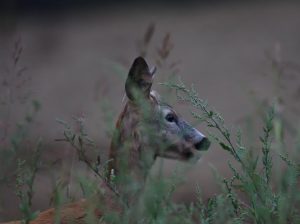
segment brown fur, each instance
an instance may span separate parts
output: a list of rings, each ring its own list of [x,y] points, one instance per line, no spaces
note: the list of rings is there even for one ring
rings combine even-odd
[[[137,105],[130,101],[128,101],[124,107],[123,111],[122,111],[117,120],[110,147],[109,154],[109,158],[110,162],[108,168],[110,171],[113,169],[115,174],[118,174],[119,169],[117,161],[118,157],[118,153],[122,148],[124,143],[129,139],[130,143],[130,149],[129,164],[131,164],[130,168],[136,165],[136,163],[139,159],[138,155],[141,147],[143,147],[140,134],[137,128],[140,121],[141,113]],[[150,104],[152,108],[157,107],[158,103],[157,99],[153,96],[150,96]],[[110,179],[109,175],[107,178]]]
[[[61,211],[61,219],[60,224],[74,223],[80,224],[84,223],[84,219],[86,215],[85,212],[87,207],[87,203],[86,200],[82,199],[82,200],[64,206]],[[30,222],[32,224],[51,224],[55,222],[55,215],[56,213],[54,208],[51,208],[39,214],[38,218]],[[21,221],[11,221],[13,222],[3,223],[6,224],[21,224]],[[96,213],[97,216],[102,214],[100,213]]]
[[[51,224],[55,223],[55,217],[59,214],[59,219],[61,224],[71,224],[69,223],[78,224],[82,224],[87,223],[87,212],[90,211],[93,213],[94,217],[98,219],[107,211],[122,212],[122,207],[118,204],[117,200],[113,200],[115,197],[114,193],[109,190],[104,184],[101,189],[105,189],[105,193],[103,196],[99,196],[101,200],[97,200],[97,201],[91,199],[87,200],[86,199],[82,199],[78,201],[64,205],[61,209],[56,210],[55,208],[51,208],[47,210],[40,213],[36,219],[30,222],[32,224]],[[20,224],[23,222],[19,221],[13,221],[1,224]],[[98,201],[102,201],[102,204],[98,205]]]

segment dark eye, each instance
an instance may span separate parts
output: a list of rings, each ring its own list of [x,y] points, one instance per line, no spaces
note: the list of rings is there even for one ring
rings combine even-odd
[[[169,122],[175,122],[176,120],[176,118],[174,114],[170,113],[166,115],[165,119]]]

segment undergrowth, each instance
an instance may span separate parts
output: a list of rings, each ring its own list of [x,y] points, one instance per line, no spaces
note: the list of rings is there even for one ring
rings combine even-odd
[[[260,152],[254,151],[255,145],[246,145],[247,139],[240,129],[235,131],[227,125],[222,116],[205,101],[199,95],[193,86],[188,88],[182,81],[176,82],[172,81],[162,83],[171,93],[175,92],[178,100],[186,103],[192,107],[192,114],[196,121],[205,123],[211,130],[210,138],[218,145],[220,150],[224,150],[232,156],[232,160],[228,161],[228,167],[231,171],[231,176],[227,178],[220,178],[216,180],[221,187],[222,191],[216,194],[208,200],[204,201],[200,185],[195,187],[197,195],[193,203],[187,204],[174,203],[171,196],[184,179],[181,171],[175,170],[169,178],[161,175],[149,175],[146,181],[146,187],[129,182],[130,195],[138,199],[131,203],[123,194],[116,183],[119,179],[127,179],[127,173],[123,173],[124,177],[116,177],[113,170],[108,169],[109,161],[103,159],[101,155],[91,158],[89,156],[89,149],[97,153],[98,148],[92,139],[90,139],[84,127],[84,119],[75,117],[74,120],[76,128],[61,120],[57,120],[63,126],[63,136],[55,141],[66,142],[75,150],[78,160],[84,163],[94,174],[93,178],[78,173],[78,181],[83,195],[87,200],[95,202],[87,210],[87,215],[84,220],[88,223],[175,223],[181,224],[199,223],[204,224],[235,223],[255,223],[259,224],[268,223],[283,224],[300,223],[300,193],[299,188],[300,166],[300,131],[296,137],[295,146],[281,151],[275,149],[283,146],[283,136],[275,133],[282,133],[284,128],[280,119],[277,113],[277,101],[265,110],[261,132],[255,137],[260,140]],[[34,182],[40,165],[41,151],[41,141],[39,137],[30,158],[19,156],[26,138],[27,129],[32,123],[40,107],[39,102],[33,101],[33,112],[27,116],[22,124],[16,125],[16,129],[8,137],[8,130],[4,130],[1,140],[6,139],[0,146],[1,160],[6,168],[0,177],[3,184],[10,177],[14,177],[16,188],[16,194],[20,201],[19,208],[22,213],[22,221],[27,224],[38,216],[38,212],[32,210],[32,201],[34,193]],[[156,52],[156,65],[163,67],[173,47],[168,33],[163,39],[162,45]],[[109,191],[118,204],[121,212],[107,210],[100,219],[93,213],[94,209],[105,209],[101,200]],[[55,223],[60,223],[62,207],[62,189],[59,185],[54,191]],[[151,23],[139,47],[142,55],[147,55],[150,42],[156,27]],[[17,67],[21,51],[17,45],[14,60],[14,68]],[[172,62],[168,69],[174,69],[177,64]],[[23,70],[14,69],[19,73],[23,74]],[[281,172],[275,173],[277,168],[280,167]],[[5,116],[10,117],[10,110]]]
[[[202,223],[299,223],[299,219],[300,193],[298,189],[299,179],[299,161],[277,154],[287,166],[285,167],[280,164],[274,164],[271,153],[274,148],[272,144],[274,123],[274,109],[272,106],[267,112],[265,116],[262,136],[260,137],[261,145],[261,153],[256,155],[245,146],[242,141],[242,136],[239,130],[235,135],[226,127],[223,119],[220,114],[211,109],[205,101],[201,99],[193,88],[188,88],[182,83],[178,84],[164,84],[175,89],[179,99],[188,102],[201,113],[193,112],[193,116],[197,119],[206,122],[208,126],[218,131],[219,135],[211,135],[215,142],[219,144],[221,148],[231,154],[236,162],[240,165],[237,167],[233,166],[231,162],[227,163],[232,172],[232,177],[228,179],[223,179],[224,192],[214,197],[200,207]],[[277,186],[271,181],[272,170],[272,166],[282,166],[283,171]],[[299,150],[298,143],[294,149]],[[298,151],[292,152],[297,156]],[[237,196],[242,195],[242,197]]]
[[[299,156],[290,157],[288,152],[284,154],[274,153],[275,144],[274,139],[274,106],[269,108],[264,117],[262,131],[260,135],[261,152],[256,154],[243,144],[242,132],[239,130],[235,133],[227,127],[224,120],[220,114],[210,107],[206,101],[201,99],[193,87],[189,88],[181,83],[164,83],[164,85],[175,90],[178,100],[188,102],[194,109],[192,113],[195,119],[206,123],[208,127],[218,132],[210,135],[211,139],[232,156],[235,163],[228,161],[228,166],[232,173],[231,178],[221,178],[219,183],[222,187],[222,192],[214,196],[207,201],[202,201],[201,188],[197,187],[197,197],[193,204],[173,204],[171,195],[182,180],[176,171],[170,178],[148,177],[147,186],[141,194],[140,190],[135,193],[140,194],[139,199],[134,205],[123,201],[122,213],[107,212],[100,220],[110,223],[230,223],[300,223],[300,217],[299,211],[300,205],[300,193],[298,188],[300,171]],[[107,170],[104,164],[97,159],[92,162],[87,159],[84,150],[84,145],[94,142],[88,138],[85,132],[81,131],[77,134],[71,130],[70,126],[60,121],[65,128],[63,141],[69,142],[76,150],[79,160],[83,161],[114,193],[122,202],[122,197],[113,182],[109,182],[105,177]],[[274,166],[281,166],[283,170],[276,178],[279,182],[272,181]],[[298,140],[294,151],[288,151],[296,156],[299,152],[300,146]],[[274,161],[273,156],[280,157],[285,166]],[[77,120],[82,127],[82,120]]]

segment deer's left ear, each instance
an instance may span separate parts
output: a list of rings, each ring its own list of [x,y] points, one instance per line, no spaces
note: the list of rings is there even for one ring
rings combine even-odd
[[[150,71],[148,66],[144,58],[140,57],[139,57],[134,60],[134,61],[129,71],[125,86],[126,94],[129,99],[133,101],[137,99],[138,97],[142,97],[149,98],[152,84],[153,78],[155,72],[155,68]]]

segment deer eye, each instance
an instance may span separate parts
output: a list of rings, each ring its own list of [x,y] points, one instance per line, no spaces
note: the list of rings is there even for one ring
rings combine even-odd
[[[169,122],[175,122],[176,120],[176,118],[174,114],[170,113],[166,115],[165,119]]]

